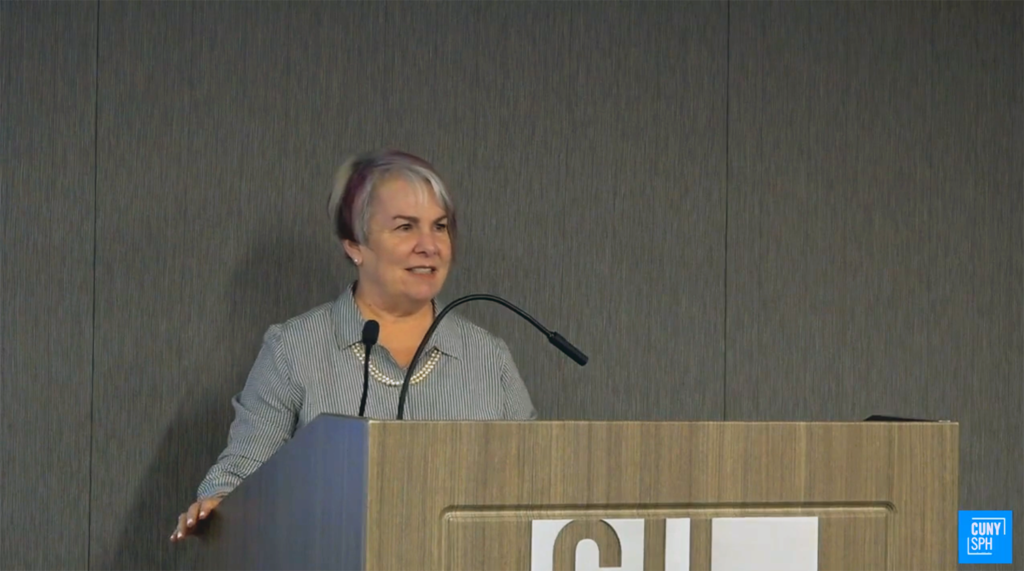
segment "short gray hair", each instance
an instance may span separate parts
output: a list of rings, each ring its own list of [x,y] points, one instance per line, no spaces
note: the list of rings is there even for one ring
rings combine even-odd
[[[457,229],[454,203],[445,184],[432,165],[420,157],[399,150],[383,149],[350,157],[338,170],[328,205],[328,211],[336,238],[342,242],[346,240],[365,245],[367,238],[367,229],[372,199],[380,181],[391,176],[402,176],[417,183],[425,183],[444,210],[448,218],[448,233],[454,247]]]

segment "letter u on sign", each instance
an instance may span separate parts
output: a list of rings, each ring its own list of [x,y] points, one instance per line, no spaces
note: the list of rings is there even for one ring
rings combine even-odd
[[[748,518],[712,518],[712,569],[742,569],[750,571],[786,569],[790,571],[817,571],[818,522],[816,517],[752,517]],[[645,571],[645,544],[646,522],[642,519],[605,519],[599,520],[611,530],[610,534],[597,533],[602,539],[587,537],[578,540],[561,536],[574,520],[567,519],[534,520],[532,524],[531,547],[531,571],[554,571],[557,547],[561,538],[576,542],[571,559],[574,571]],[[663,556],[664,571],[690,571],[690,518],[673,518],[665,520],[665,550]]]

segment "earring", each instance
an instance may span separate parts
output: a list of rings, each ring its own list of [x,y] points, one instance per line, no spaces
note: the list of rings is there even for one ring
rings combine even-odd
[[[359,259],[353,259],[353,263],[357,265],[359,265],[361,263]]]

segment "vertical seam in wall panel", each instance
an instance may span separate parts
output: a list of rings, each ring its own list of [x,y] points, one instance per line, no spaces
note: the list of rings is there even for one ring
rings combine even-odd
[[[12,240],[7,238],[7,223],[8,213],[14,209],[13,204],[8,207],[4,200],[4,196],[9,196],[14,193],[14,177],[12,174],[10,185],[5,187],[3,177],[0,175],[0,284],[3,284],[3,289],[0,293],[0,315],[10,315],[7,300],[13,287],[11,285],[12,280],[8,281],[6,272],[7,266],[7,252],[2,245],[10,244]],[[0,325],[0,386],[6,384],[7,374],[7,342],[4,328]],[[11,92],[4,90],[5,95]],[[8,202],[13,202],[8,197]],[[4,150],[0,148],[0,154]],[[4,410],[0,406],[0,411]]]
[[[580,124],[585,121],[580,119],[579,107],[578,102],[582,72],[581,58],[572,57],[574,47],[582,45],[585,23],[577,4],[570,5],[568,20],[570,42],[565,52],[569,57],[572,64],[572,81],[564,91],[566,99],[566,113],[572,133],[577,133],[581,131]],[[565,137],[565,148],[561,161],[561,183],[565,189],[568,185],[568,177],[572,175],[571,167],[572,163],[571,154],[575,149],[571,137]],[[564,202],[558,206],[562,208],[563,216],[568,209],[567,204]],[[593,401],[588,401],[587,405],[592,411],[595,407]],[[559,288],[560,296],[564,291],[564,285]],[[643,412],[639,418],[644,419]],[[564,201],[564,193],[562,195]]]
[[[380,122],[377,126],[377,140],[384,144],[391,144],[384,138],[387,134],[387,114],[391,104],[389,96],[391,90],[389,89],[391,81],[391,75],[395,73],[394,56],[394,51],[389,51],[390,56],[384,62],[384,77],[380,80],[382,85],[377,86],[381,88],[381,111]],[[387,24],[387,18],[389,2],[384,2],[383,13],[381,16],[385,46],[391,45],[390,30]]]
[[[972,81],[969,95],[973,113],[973,134],[974,138],[970,156],[971,163],[968,168],[971,175],[970,184],[976,188],[977,182],[980,177],[979,168],[980,163],[979,156],[979,148],[981,144],[980,131],[981,114],[979,101],[981,89],[978,81]],[[974,69],[985,69],[981,59],[980,36],[981,17],[979,13],[979,8],[975,5],[969,13],[972,19],[971,26],[973,30],[973,58],[968,60]],[[958,463],[957,470],[957,476],[958,480],[956,489],[957,505],[961,506],[964,500],[963,485],[963,471]],[[925,331],[927,343],[926,347],[933,347],[933,340],[927,336],[932,332],[927,329]],[[957,454],[959,458],[962,454],[962,448],[958,440],[957,447]],[[934,291],[932,283],[928,283],[928,292]]]
[[[728,317],[728,244],[729,240],[728,225],[729,170],[730,166],[729,143],[730,120],[729,115],[731,78],[730,69],[731,34],[731,0],[726,3],[726,51],[725,144],[725,172],[724,203],[723,207],[724,217],[723,262],[723,381],[722,392],[723,396],[722,411],[722,421],[728,420],[727,411],[728,396],[727,392],[728,372]]]
[[[198,45],[195,39],[195,2],[189,2],[189,24],[188,57],[186,87],[185,118],[185,149],[182,167],[187,183],[181,191],[180,211],[182,223],[181,228],[181,244],[186,244],[189,224],[190,201],[188,197],[196,172],[191,170],[193,156],[195,156],[192,135],[193,119],[192,112],[192,102],[195,101],[198,81],[196,67]],[[185,284],[186,280],[191,279],[193,268],[191,259],[185,257],[185,267],[187,271],[180,272],[178,288],[182,294],[188,290]],[[191,327],[193,323],[193,315],[190,311],[185,319],[187,327]],[[197,494],[197,490],[193,489],[190,493]],[[191,406],[190,402],[185,406]]]
[[[564,90],[565,119],[569,124],[572,133],[580,132],[576,125],[580,120],[576,111],[581,73],[580,59],[573,57],[573,47],[581,45],[581,38],[584,34],[582,30],[583,25],[579,9],[579,4],[570,4],[567,9],[568,15],[567,19],[569,43],[566,51],[571,63],[571,80]],[[572,176],[570,155],[574,150],[570,137],[566,136],[561,161],[560,183],[565,187],[569,176]],[[595,401],[588,398],[584,405],[588,419],[594,419],[593,411],[597,409]],[[636,409],[632,409],[628,413],[629,420],[645,420],[648,413],[643,411],[639,411],[639,418],[635,417]],[[564,290],[564,286],[559,286],[559,296]],[[564,202],[557,205],[565,211]],[[603,410],[601,416],[606,414]]]
[[[94,78],[93,90],[94,102],[94,127],[93,200],[93,226],[91,327],[89,426],[88,480],[86,552],[86,569],[92,569],[91,551],[92,543],[92,509],[93,489],[94,417],[96,358],[96,322],[97,290],[96,286],[97,262],[98,191],[98,157],[99,147],[98,143],[99,87],[100,1],[95,2],[95,25]]]

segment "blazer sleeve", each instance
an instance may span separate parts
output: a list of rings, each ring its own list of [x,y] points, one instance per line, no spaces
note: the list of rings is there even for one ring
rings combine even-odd
[[[534,406],[509,349],[504,341],[499,339],[499,353],[501,361],[501,380],[504,393],[503,418],[507,420],[534,420],[538,418],[538,414]]]
[[[198,488],[198,498],[226,495],[260,466],[294,435],[301,404],[301,392],[291,377],[283,346],[281,326],[270,326],[264,337],[263,344],[242,391],[230,400],[236,416],[229,429],[227,445]]]

